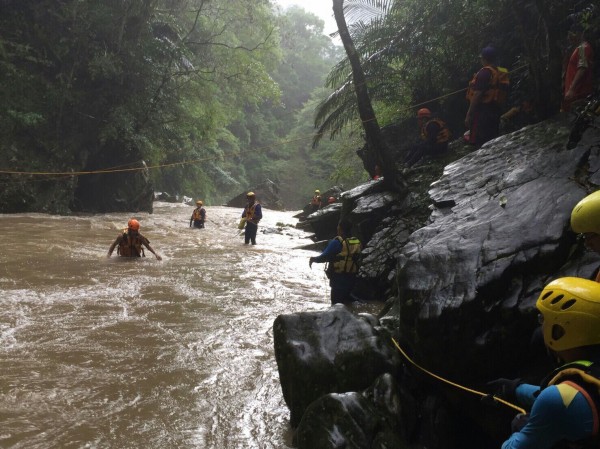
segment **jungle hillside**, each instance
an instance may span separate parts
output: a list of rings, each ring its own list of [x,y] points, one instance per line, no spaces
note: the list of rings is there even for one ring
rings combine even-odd
[[[206,205],[219,204],[268,178],[280,186],[282,199],[288,210],[303,206],[315,188],[324,189],[335,184],[351,187],[369,178],[369,166],[356,154],[365,144],[365,122],[376,121],[377,128],[395,124],[406,132],[399,146],[417,137],[414,116],[416,108],[426,106],[447,119],[455,137],[464,132],[465,88],[478,67],[480,48],[491,44],[500,50],[500,62],[511,74],[510,105],[530,99],[540,120],[558,112],[560,102],[562,62],[568,50],[565,35],[573,22],[582,23],[593,43],[598,43],[598,10],[592,1],[433,0],[429,2],[389,0],[334,0],[343,10],[374,116],[366,120],[360,113],[352,62],[347,50],[323,34],[323,21],[299,7],[282,10],[268,0],[0,0],[0,212],[39,212],[62,213],[125,210],[158,190],[204,200]]]

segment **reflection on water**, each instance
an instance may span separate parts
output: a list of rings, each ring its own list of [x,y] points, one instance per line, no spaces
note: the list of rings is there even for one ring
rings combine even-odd
[[[288,412],[282,398],[273,351],[272,322],[278,314],[329,308],[329,292],[323,270],[308,267],[309,252],[293,248],[310,242],[303,233],[287,227],[278,233],[276,223],[295,224],[292,213],[265,211],[255,246],[246,246],[236,227],[242,210],[222,207],[207,208],[209,222],[204,230],[188,228],[192,207],[176,204],[156,203],[154,215],[138,214],[141,230],[164,260],[159,263],[151,254],[140,260],[106,259],[107,249],[130,217],[126,213],[83,217],[62,217],[37,214],[0,215],[0,234],[4,243],[0,255],[0,447],[5,448],[285,448],[291,446]]]

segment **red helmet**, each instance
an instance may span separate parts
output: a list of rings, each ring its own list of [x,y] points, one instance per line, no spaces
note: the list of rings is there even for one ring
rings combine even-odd
[[[328,200],[328,204],[331,204],[336,202],[336,201],[335,197],[329,197]]]
[[[133,231],[138,231],[140,227],[140,224],[138,220],[131,218],[128,222],[128,229],[135,230]]]
[[[417,117],[420,118],[427,118],[431,117],[432,114],[430,110],[426,108],[422,108],[417,111]]]

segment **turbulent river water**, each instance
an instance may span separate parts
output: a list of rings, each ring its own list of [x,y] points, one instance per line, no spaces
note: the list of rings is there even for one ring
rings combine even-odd
[[[0,215],[0,448],[215,448],[287,448],[292,446],[288,410],[283,401],[273,349],[272,323],[278,314],[329,308],[329,290],[321,265],[308,268],[308,257],[316,253],[294,248],[312,242],[294,226],[293,213],[264,210],[256,246],[245,245],[237,229],[241,208],[207,207],[208,221],[205,230],[188,228],[192,208],[181,204],[155,203],[154,214],[135,214],[152,246],[164,259],[158,262],[150,252],[142,259],[105,258],[108,248],[125,225],[131,214],[113,214],[71,217],[37,214]]]

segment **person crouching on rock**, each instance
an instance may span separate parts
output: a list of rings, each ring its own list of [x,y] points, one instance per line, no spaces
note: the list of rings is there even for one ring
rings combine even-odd
[[[149,240],[139,233],[140,224],[138,220],[132,218],[128,222],[128,226],[115,240],[110,247],[108,251],[107,257],[111,257],[114,250],[118,245],[117,254],[122,257],[145,257],[145,255],[143,247],[146,247],[150,252],[154,254],[157,260],[162,260],[162,257],[155,252],[150,245]]]

